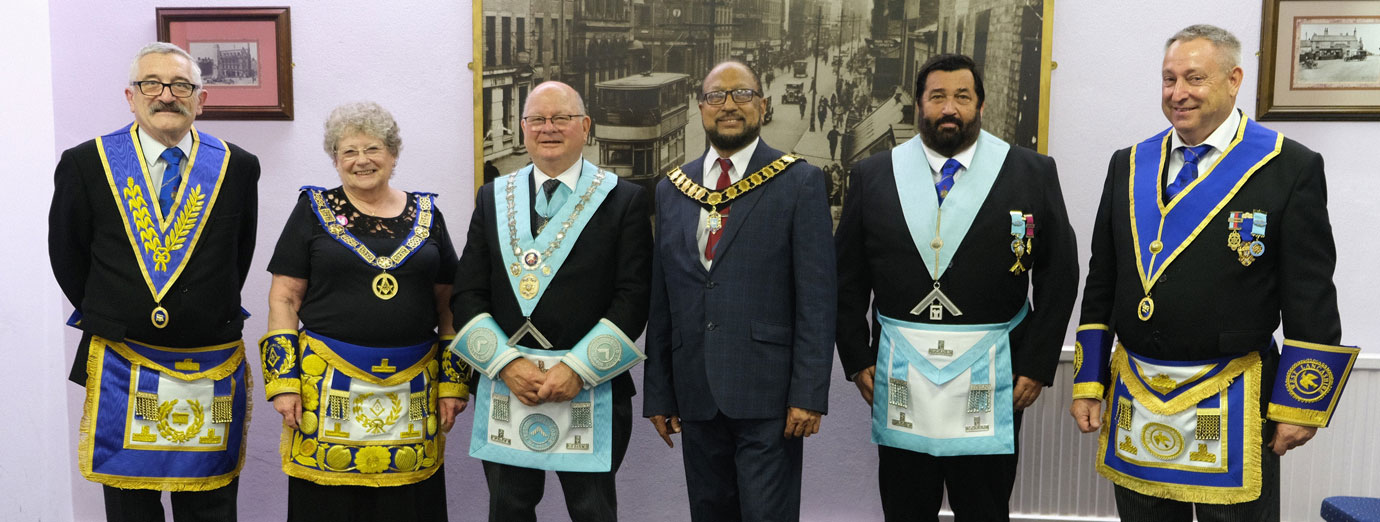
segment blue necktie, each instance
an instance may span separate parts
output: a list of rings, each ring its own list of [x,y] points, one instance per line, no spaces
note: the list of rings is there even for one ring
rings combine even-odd
[[[941,205],[955,183],[954,176],[963,166],[958,160],[950,158],[943,165],[941,169],[941,180],[935,184],[939,204]]]
[[[175,146],[164,150],[160,156],[167,164],[158,198],[160,207],[164,216],[168,216],[181,181],[180,164],[183,158],[183,152]]]
[[[1183,146],[1179,147],[1183,155],[1184,163],[1173,182],[1168,185],[1165,190],[1166,199],[1171,199],[1198,177],[1198,164],[1202,156],[1212,149],[1212,145],[1200,145],[1195,147],[1189,147]]]

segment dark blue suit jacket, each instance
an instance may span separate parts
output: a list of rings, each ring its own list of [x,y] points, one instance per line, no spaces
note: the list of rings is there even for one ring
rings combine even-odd
[[[710,420],[720,411],[730,418],[753,419],[784,417],[789,406],[826,412],[835,326],[836,275],[829,209],[826,198],[824,176],[821,170],[800,160],[770,181],[733,201],[710,271],[701,264],[696,234],[701,206],[678,191],[668,180],[662,180],[656,190],[657,215],[644,387],[644,416],[677,415],[688,421]],[[780,152],[760,142],[745,172],[749,175],[781,156]],[[681,167],[687,176],[702,185],[703,156]]]

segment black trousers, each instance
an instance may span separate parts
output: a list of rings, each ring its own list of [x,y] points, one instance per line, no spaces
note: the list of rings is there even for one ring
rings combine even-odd
[[[720,413],[709,421],[682,421],[683,455],[691,517],[695,522],[744,522],[799,521],[803,438],[784,439],[785,417],[765,419],[731,419]]]
[[[614,397],[612,408],[612,469],[608,472],[557,472],[572,522],[613,522],[617,520],[617,504],[615,484],[615,475],[626,453],[631,434],[631,396]],[[484,461],[483,466],[489,492],[489,521],[494,522],[533,522],[537,521],[535,509],[544,494],[546,471]]]
[[[1118,512],[1123,522],[1191,522],[1196,512],[1198,522],[1278,522],[1280,518],[1280,497],[1279,488],[1280,470],[1279,457],[1270,448],[1269,444],[1273,437],[1275,423],[1267,421],[1262,442],[1262,485],[1261,496],[1253,501],[1236,504],[1211,504],[1183,502],[1145,495],[1119,486],[1115,486],[1115,496]]]
[[[1009,500],[1014,484],[1017,469],[1022,411],[1014,414],[1014,432],[1016,452],[1008,455],[985,455],[940,457],[879,445],[879,480],[882,504],[886,522],[905,522],[924,521],[937,522],[946,489],[955,522],[976,521],[1009,521]]]
[[[445,471],[442,465],[432,476],[413,484],[382,487],[339,485],[323,485],[295,477],[288,477],[288,522],[328,521],[333,522],[363,522],[386,521],[444,522],[448,520],[445,485]]]
[[[237,499],[238,477],[225,486],[214,490],[195,492],[171,492],[171,503],[175,522],[233,522],[237,520]],[[165,522],[165,515],[161,501],[162,491],[139,489],[125,489],[103,486],[106,517],[109,522]]]

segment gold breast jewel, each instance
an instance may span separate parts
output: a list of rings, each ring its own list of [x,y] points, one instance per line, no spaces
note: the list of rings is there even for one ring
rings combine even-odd
[[[1140,321],[1148,321],[1153,315],[1155,305],[1154,301],[1150,296],[1147,289],[1147,293],[1137,305],[1137,315]],[[1156,255],[1163,250],[1163,243],[1158,238],[1149,244],[1148,249],[1152,256]],[[1153,264],[1153,256],[1152,258],[1152,266]]]
[[[523,251],[519,244],[517,229],[515,195],[516,174],[510,174],[507,179],[505,197],[507,208],[506,218],[513,255],[518,257],[519,261],[511,264],[509,270],[511,275],[520,277],[518,287],[519,295],[524,299],[530,300],[536,297],[540,289],[540,281],[534,272],[539,271],[544,275],[550,275],[552,269],[545,262],[560,246],[569,231],[587,205],[605,177],[605,171],[598,170],[593,181],[577,202],[572,213],[562,222],[561,227],[552,240],[542,252],[531,249]]]

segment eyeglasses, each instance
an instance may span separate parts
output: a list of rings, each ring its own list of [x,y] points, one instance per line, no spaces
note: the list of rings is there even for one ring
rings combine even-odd
[[[752,89],[735,89],[730,91],[713,91],[702,93],[700,99],[705,103],[711,105],[720,105],[724,104],[730,95],[735,103],[748,103],[761,93]]]
[[[140,81],[132,82],[131,85],[137,87],[140,92],[144,95],[153,97],[160,96],[165,88],[169,89],[174,97],[181,98],[187,98],[192,96],[195,91],[199,86],[195,84],[187,82],[179,82],[165,83],[153,80]]]
[[[568,115],[554,115],[550,117],[538,116],[529,116],[521,118],[528,127],[533,129],[540,128],[545,125],[548,121],[558,128],[564,128],[576,119],[584,117],[584,115],[578,114],[570,114]]]
[[[337,156],[344,161],[356,161],[361,155],[366,156],[371,160],[377,160],[381,158],[386,150],[382,147],[377,145],[373,145],[362,150],[353,148],[337,151]]]

